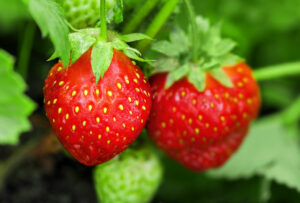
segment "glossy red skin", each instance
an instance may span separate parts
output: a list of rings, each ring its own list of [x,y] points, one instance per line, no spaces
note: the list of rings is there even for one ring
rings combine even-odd
[[[175,83],[165,91],[164,86],[167,74],[157,74],[150,78],[150,84],[152,88],[153,102],[152,108],[147,126],[147,129],[153,141],[167,154],[172,158],[191,170],[197,171],[201,171],[212,168],[216,168],[224,164],[229,157],[237,150],[247,133],[249,125],[253,119],[257,116],[260,105],[260,97],[259,88],[252,75],[251,69],[244,62],[231,67],[224,67],[223,69],[230,78],[234,85],[233,89],[222,85],[207,73],[206,76],[206,87],[204,91],[200,92],[185,78]]]
[[[45,81],[44,91],[45,105],[46,112],[52,127],[60,141],[71,155],[80,162],[89,166],[102,163],[112,158],[127,148],[137,137],[143,128],[150,112],[151,104],[150,86],[140,69],[125,55],[120,51],[114,50],[112,61],[108,69],[100,80],[96,86],[95,81],[95,77],[92,72],[91,64],[90,60],[91,50],[89,50],[67,69],[61,69],[62,65],[61,63],[56,64],[50,71],[48,76]]]

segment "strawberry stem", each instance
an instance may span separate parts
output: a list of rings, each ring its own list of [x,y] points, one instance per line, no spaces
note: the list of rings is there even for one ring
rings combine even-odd
[[[187,11],[188,13],[191,26],[191,35],[192,53],[192,60],[195,61],[198,59],[198,49],[199,45],[198,40],[198,36],[199,38],[197,30],[196,18],[194,10],[192,5],[190,1],[191,0],[185,0],[185,4],[187,8]]]
[[[27,78],[28,70],[28,66],[30,59],[31,52],[33,44],[36,28],[34,23],[32,22],[30,22],[26,25],[25,32],[21,34],[24,36],[21,42],[20,50],[19,51],[18,62],[16,70],[23,78],[25,81]]]
[[[294,102],[290,105],[289,106],[286,110],[284,110],[282,114],[283,116],[284,122],[287,124],[292,124],[298,121],[299,121],[300,117],[300,96],[298,96]]]
[[[157,14],[152,22],[147,29],[145,33],[147,35],[153,39],[157,34],[173,11],[176,7],[177,4],[179,0],[168,0],[158,14]],[[138,43],[137,48],[138,49],[142,52],[146,51],[145,50],[149,45],[151,41],[152,40],[143,40]]]
[[[123,33],[131,33],[135,31],[136,29],[147,16],[155,7],[159,1],[160,0],[147,0],[140,9],[139,7],[134,10],[137,11],[132,13],[134,13],[132,17],[128,23],[124,26]]]
[[[300,74],[300,62],[290,62],[292,63],[288,63],[270,66],[261,68],[254,71],[254,75],[256,79],[256,80],[261,81],[266,80],[280,78],[278,77],[290,76],[298,74]]]
[[[107,32],[106,17],[106,13],[105,4],[106,4],[105,0],[100,0],[100,13],[101,29],[100,38],[105,41],[107,41]]]

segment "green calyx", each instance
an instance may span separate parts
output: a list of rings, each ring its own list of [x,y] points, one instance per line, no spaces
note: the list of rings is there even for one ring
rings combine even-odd
[[[169,41],[160,41],[153,44],[152,49],[165,55],[165,56],[156,61],[152,64],[155,69],[152,73],[163,72],[169,72],[165,87],[168,88],[175,82],[185,77],[200,91],[205,90],[205,80],[207,72],[211,74],[215,79],[225,86],[232,87],[233,85],[228,76],[223,71],[221,67],[233,65],[243,60],[238,56],[231,53],[236,44],[230,39],[222,39],[220,31],[221,24],[211,25],[208,20],[198,16],[194,20],[194,26],[189,27],[188,33],[185,33],[180,27],[175,27],[171,32]]]
[[[137,50],[129,46],[126,42],[131,42],[149,38],[148,36],[140,33],[135,33],[131,34],[121,35],[113,31],[107,30],[107,41],[99,38],[100,34],[100,28],[86,28],[73,33],[69,34],[69,39],[71,47],[71,55],[70,64],[72,64],[79,59],[81,55],[85,53],[88,49],[92,48],[91,59],[91,63],[93,72],[96,78],[96,84],[101,79],[108,68],[111,62],[113,55],[113,49],[123,51],[123,53],[132,59],[143,62],[150,62],[148,60],[141,58],[141,53]],[[57,58],[57,54],[55,52],[49,60]]]

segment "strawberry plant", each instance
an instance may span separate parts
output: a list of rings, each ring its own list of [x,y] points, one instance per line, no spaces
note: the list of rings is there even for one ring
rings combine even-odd
[[[94,165],[105,162],[126,149],[137,137],[143,128],[147,119],[151,106],[150,87],[146,79],[141,71],[129,57],[142,61],[146,61],[137,55],[138,51],[128,46],[124,41],[133,41],[148,37],[142,34],[136,34],[120,35],[112,31],[107,32],[106,27],[105,6],[105,2],[101,1],[101,30],[93,29],[87,29],[72,33],[69,37],[70,41],[70,49],[72,53],[69,66],[65,68],[63,63],[58,63],[51,69],[45,82],[44,91],[44,96],[46,113],[57,136],[66,149],[72,156],[85,165]],[[57,55],[54,52],[52,59]]]
[[[300,31],[299,0],[234,1],[162,0],[59,0],[12,0],[8,2],[0,0],[0,175],[0,202],[129,202],[134,203],[157,202],[298,202],[300,187],[300,163],[299,128],[300,108],[299,87],[300,61],[298,52]]]

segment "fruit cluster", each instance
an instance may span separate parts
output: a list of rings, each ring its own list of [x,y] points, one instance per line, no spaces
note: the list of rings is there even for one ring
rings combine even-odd
[[[260,105],[260,97],[259,88],[253,76],[252,71],[241,58],[231,53],[235,45],[233,41],[221,38],[219,26],[211,26],[208,21],[200,17],[194,18],[192,33],[186,33],[177,27],[171,32],[170,41],[162,41],[154,44],[152,49],[164,55],[152,64],[153,68],[149,83],[142,71],[131,59],[145,62],[138,50],[130,47],[125,43],[150,38],[142,34],[121,35],[113,31],[107,31],[103,12],[101,18],[101,29],[93,28],[79,30],[69,35],[71,59],[66,68],[61,61],[51,69],[45,81],[44,90],[44,98],[46,114],[58,138],[68,152],[81,163],[88,166],[101,164],[94,169],[96,188],[102,202],[145,202],[151,199],[160,182],[162,170],[159,160],[153,150],[142,145],[135,148],[129,147],[138,137],[145,126],[152,141],[169,156],[191,170],[201,171],[222,166],[239,147],[246,135],[250,125],[257,115]],[[93,25],[100,19],[87,17],[85,1],[66,1],[61,2],[72,25],[80,28]],[[99,1],[89,1],[97,9],[92,12],[99,12]],[[117,21],[123,18],[117,11]],[[101,1],[101,5],[105,8],[105,1]],[[75,12],[69,8],[78,8]],[[68,5],[72,2],[77,5]]]
[[[237,150],[248,131],[251,121],[257,116],[260,103],[259,89],[250,69],[243,61],[232,65],[222,65],[216,69],[225,75],[217,76],[215,69],[201,70],[203,75],[203,89],[199,89],[190,75],[186,76],[183,74],[166,87],[174,71],[157,73],[150,77],[150,85],[139,67],[125,54],[121,51],[113,48],[113,55],[109,66],[100,80],[96,83],[96,78],[94,74],[91,59],[93,47],[85,52],[80,58],[68,67],[63,67],[61,63],[56,64],[51,70],[45,82],[44,91],[46,113],[58,138],[70,154],[80,162],[89,166],[99,164],[111,159],[125,150],[139,135],[148,120],[147,127],[148,132],[153,141],[167,154],[191,170],[199,171],[219,167]],[[229,80],[230,86],[223,84],[224,79]],[[192,64],[191,69],[197,69]],[[193,77],[200,77],[200,75],[193,75]]]

